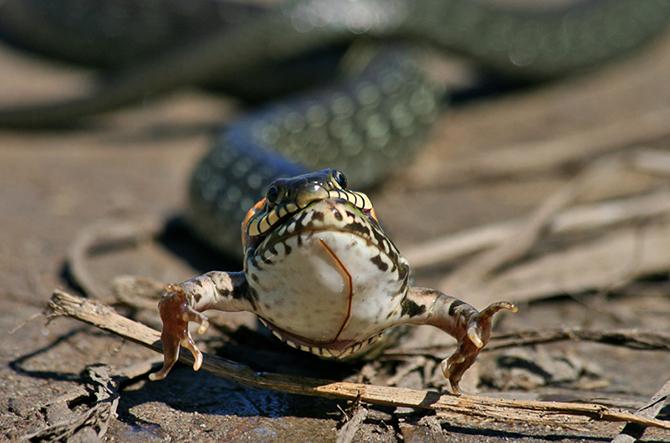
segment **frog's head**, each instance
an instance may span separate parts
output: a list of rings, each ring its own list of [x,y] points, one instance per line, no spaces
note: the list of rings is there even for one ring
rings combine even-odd
[[[346,177],[339,170],[331,169],[325,169],[320,171],[290,178],[278,179],[268,186],[265,197],[253,206],[248,212],[242,225],[242,238],[245,250],[250,248],[255,249],[265,237],[282,225],[289,218],[317,202],[327,199],[341,199],[365,214],[373,223],[378,224],[370,199],[365,194],[348,189]]]

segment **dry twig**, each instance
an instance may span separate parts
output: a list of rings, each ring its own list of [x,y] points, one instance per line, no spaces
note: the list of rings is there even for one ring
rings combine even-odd
[[[413,178],[411,183],[412,187],[424,189],[447,186],[467,180],[485,179],[543,172],[569,164],[573,164],[586,161],[600,155],[607,155],[618,150],[641,145],[668,136],[669,130],[670,108],[666,108],[650,111],[644,114],[575,132],[565,136],[537,142],[517,143],[473,153],[469,152],[461,158],[449,158],[449,161],[437,162],[431,157],[426,158],[433,164],[417,163],[409,176]]]
[[[466,416],[510,422],[520,422],[550,425],[570,425],[585,424],[591,420],[621,422],[631,422],[670,430],[670,422],[642,417],[623,411],[593,404],[578,404],[559,402],[508,400],[464,395],[460,397],[428,391],[323,380],[269,373],[258,373],[247,367],[216,356],[206,354],[202,367],[209,372],[246,385],[296,394],[360,401],[375,404],[441,410]],[[111,308],[101,303],[87,300],[56,290],[50,302],[53,317],[65,315],[75,318],[161,353],[160,336],[157,331],[119,315]],[[193,360],[190,354],[185,353],[180,356],[181,361],[192,364]]]
[[[512,334],[500,335],[496,337],[494,343],[490,343],[487,348],[491,350],[568,340],[587,341],[626,347],[638,350],[670,350],[670,334],[652,331],[642,331],[635,329],[600,331],[575,328],[541,331],[537,330],[531,331],[523,331]]]
[[[619,346],[639,350],[670,351],[670,334],[652,331],[641,331],[637,329],[591,330],[576,328],[561,328],[550,330],[534,330],[518,331],[513,333],[493,335],[483,352],[509,348],[565,341],[585,341]],[[384,357],[410,356],[409,355],[432,356],[452,351],[454,346],[438,346],[423,348],[404,349],[400,347],[388,350],[384,353]]]
[[[139,244],[157,236],[163,231],[164,222],[157,218],[148,218],[142,221],[133,223],[129,222],[124,223],[114,222],[108,220],[99,222],[88,227],[78,236],[68,251],[67,260],[69,271],[73,279],[89,297],[99,300],[105,303],[113,303],[117,301],[109,292],[99,289],[107,287],[106,285],[99,285],[92,276],[86,264],[88,256],[97,249],[102,249],[111,247],[116,248],[125,243]]]
[[[626,169],[631,169],[654,174],[670,175],[670,155],[665,152],[646,149],[637,149],[609,155],[598,160],[552,195],[530,215],[526,221],[499,224],[460,234],[451,240],[439,242],[442,252],[431,246],[426,252],[420,249],[410,250],[410,259],[425,256],[435,261],[487,248],[493,248],[477,256],[436,285],[443,292],[457,295],[466,293],[473,304],[486,305],[493,296],[516,302],[558,293],[609,288],[643,274],[667,270],[670,263],[667,246],[656,247],[658,242],[648,242],[653,237],[667,238],[667,225],[651,225],[643,230],[632,227],[607,233],[611,238],[592,242],[587,245],[574,245],[561,253],[545,254],[522,263],[518,261],[527,256],[545,231],[601,227],[627,220],[637,220],[668,213],[667,199],[661,202],[651,197],[640,204],[634,201],[611,203],[580,210],[560,212],[588,187],[606,175]],[[424,265],[436,264],[427,260],[418,260]]]
[[[670,214],[670,192],[662,191],[652,194],[570,208],[553,216],[547,223],[547,234],[560,234],[591,229],[601,229],[612,225],[639,219],[655,217]],[[470,229],[438,238],[404,249],[403,253],[415,270],[424,267],[434,266],[444,262],[452,261],[466,255],[496,246],[519,230],[524,220],[512,220]]]
[[[486,281],[496,270],[522,257],[533,247],[544,231],[552,217],[569,204],[589,185],[605,174],[620,170],[624,164],[623,158],[619,155],[605,157],[583,172],[544,201],[525,222],[520,225],[509,237],[504,240],[495,248],[456,270],[453,274],[442,280],[437,288],[443,292],[456,294],[472,292],[472,288],[477,288],[482,286],[480,282]]]
[[[356,433],[366,418],[368,414],[368,408],[358,405],[354,413],[340,429],[336,439],[336,443],[348,443],[352,442]]]
[[[647,418],[655,418],[664,405],[667,404],[670,397],[670,382],[668,380],[658,392],[654,394],[649,402],[644,406],[636,411],[635,414]],[[644,435],[645,427],[635,423],[628,423],[617,437],[614,438],[611,443],[633,443]]]

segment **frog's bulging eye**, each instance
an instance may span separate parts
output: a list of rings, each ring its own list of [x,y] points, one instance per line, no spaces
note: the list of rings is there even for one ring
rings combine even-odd
[[[273,205],[277,203],[280,197],[280,192],[279,188],[275,185],[274,184],[269,186],[266,192],[266,199],[269,204]]]
[[[346,189],[347,187],[347,181],[345,176],[341,171],[337,170],[333,170],[333,179],[342,189]]]

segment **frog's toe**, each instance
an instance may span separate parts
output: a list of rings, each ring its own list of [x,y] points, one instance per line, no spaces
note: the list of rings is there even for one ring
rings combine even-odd
[[[477,321],[481,328],[485,322],[490,329],[490,324],[492,316],[503,309],[508,310],[512,312],[518,312],[518,307],[512,303],[505,301],[501,301],[499,302],[493,303],[479,313]]]
[[[201,334],[205,332],[209,324],[206,316],[192,309],[189,304],[185,293],[179,285],[168,285],[168,293],[159,301],[159,310],[163,324],[161,339],[164,350],[164,363],[162,369],[150,376],[150,380],[159,380],[165,378],[178,359],[180,346],[183,346],[191,352],[195,360],[193,367],[195,371],[200,368],[203,358],[202,354],[191,337],[187,324],[191,321],[199,324],[198,332]]]
[[[445,377],[449,379],[454,394],[459,395],[463,392],[459,388],[459,383],[464,372],[473,364],[482,348],[487,344],[491,334],[493,315],[504,309],[515,312],[519,309],[513,304],[505,301],[492,304],[480,312],[470,320],[465,337],[459,342],[459,346],[455,353],[441,363],[441,368]]]
[[[447,359],[443,360],[441,364],[441,368],[444,375],[449,381],[454,394],[458,395],[462,394],[459,383],[464,372],[474,363],[481,348],[476,346],[471,340],[464,340],[459,346],[456,352]]]

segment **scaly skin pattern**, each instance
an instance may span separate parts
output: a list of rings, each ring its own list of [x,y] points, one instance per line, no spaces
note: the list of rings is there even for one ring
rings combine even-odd
[[[296,57],[336,45],[346,45],[362,37],[401,39],[425,42],[447,51],[464,54],[481,66],[516,77],[536,80],[564,75],[596,66],[635,48],[664,29],[670,15],[670,0],[586,0],[566,9],[537,14],[497,7],[470,0],[296,0],[283,2],[280,7],[259,8],[230,5],[214,0],[191,0],[182,3],[165,0],[124,1],[106,0],[61,0],[56,8],[50,0],[6,0],[0,3],[0,37],[21,47],[58,58],[112,68],[105,76],[97,92],[90,96],[52,104],[0,110],[0,127],[67,125],[78,118],[144,100],[147,95],[170,90],[185,84],[219,84],[228,90],[245,89],[239,79],[258,84],[258,74]]]
[[[260,8],[230,5],[214,0],[191,0],[182,3],[165,0],[124,1],[92,0],[85,2],[62,0],[56,8],[50,0],[6,0],[0,3],[0,37],[21,47],[57,58],[111,68],[96,92],[89,96],[51,104],[0,110],[0,127],[24,127],[67,124],[79,118],[143,100],[147,95],[167,91],[185,84],[218,84],[228,91],[249,90],[240,80],[248,79],[251,85],[267,82],[272,76],[258,77],[257,72],[272,71],[279,64],[324,48],[348,44],[362,37],[401,39],[425,42],[447,51],[464,54],[480,65],[514,77],[536,80],[564,75],[591,68],[633,49],[664,29],[670,15],[670,0],[588,0],[563,10],[537,14],[497,7],[470,0],[287,0],[279,7]]]
[[[402,48],[385,47],[361,72],[319,91],[283,101],[241,119],[219,133],[212,149],[197,166],[190,182],[188,218],[195,233],[202,239],[230,255],[239,255],[240,243],[236,223],[252,202],[260,198],[265,187],[274,179],[328,167],[341,169],[359,189],[369,187],[409,161],[430,132],[445,91],[431,83]],[[539,80],[584,71],[634,49],[664,28],[670,16],[670,0],[608,0],[580,2],[572,7],[540,14],[500,8],[469,0],[405,0],[361,1],[312,0],[286,3],[283,17],[290,19],[292,28],[304,33],[308,39],[317,36],[326,40],[361,34],[428,42],[442,49],[463,54],[482,67],[516,78]],[[346,19],[352,16],[361,18],[357,25],[347,24]],[[380,19],[365,21],[368,16]],[[371,11],[387,11],[375,15]]]
[[[232,123],[226,130],[218,132],[216,147],[207,153],[195,168],[190,183],[187,214],[190,225],[201,239],[230,255],[240,255],[239,222],[254,202],[261,198],[267,185],[277,178],[297,175],[313,170],[330,167],[345,171],[351,182],[362,188],[370,187],[399,166],[408,163],[427,137],[437,116],[443,89],[430,82],[403,48],[384,47],[384,51],[377,52],[357,76],[345,78],[312,94],[307,94],[272,105]]]
[[[583,0],[565,8],[532,13],[471,0],[286,0],[279,5],[263,6],[213,0],[5,0],[0,3],[0,37],[23,48],[57,58],[107,68],[97,90],[89,96],[56,103],[0,110],[0,127],[64,125],[83,117],[129,104],[185,84],[217,85],[227,92],[257,99],[284,93],[303,82],[313,86],[315,74],[297,75],[300,56],[322,61],[322,52],[370,39],[427,43],[442,50],[463,54],[479,66],[515,78],[536,81],[590,69],[634,49],[664,29],[670,16],[670,0]],[[384,43],[378,53],[364,66],[326,74],[327,86],[273,104],[231,123],[216,134],[212,149],[197,167],[190,184],[188,218],[195,233],[216,248],[230,255],[239,254],[238,220],[272,180],[327,167],[341,168],[360,189],[379,182],[390,172],[407,163],[430,130],[445,90],[430,83],[408,56],[407,49]],[[288,88],[267,86],[279,78],[292,84]]]
[[[452,52],[459,52],[489,67],[524,77],[553,77],[598,64],[635,47],[664,28],[670,14],[670,3],[666,0],[581,0],[571,6],[535,12],[469,0],[288,0],[277,7],[212,0],[172,1],[168,0],[4,0],[0,5],[0,37],[20,47],[55,58],[92,66],[119,69],[170,53],[171,49],[181,45],[191,48],[204,45],[214,35],[223,46],[214,52],[198,54],[200,62],[188,66],[192,79],[206,80],[216,59],[223,57],[222,71],[235,69],[235,60],[225,57],[226,52],[247,53],[256,58],[261,52],[274,60],[296,54],[305,49],[297,40],[305,41],[312,48],[365,36],[410,38],[429,42]],[[259,45],[263,33],[266,46]]]
[[[168,291],[159,304],[163,326],[162,337],[165,353],[164,367],[150,377],[154,380],[165,378],[177,359],[182,345],[191,351],[195,358],[194,370],[199,369],[203,359],[189,332],[188,323],[192,321],[200,325],[198,332],[203,333],[209,324],[202,312],[210,309],[254,312],[277,337],[292,347],[327,358],[339,358],[363,354],[387,329],[402,325],[432,325],[453,336],[458,342],[458,350],[441,364],[442,371],[449,380],[454,393],[460,394],[459,381],[490,338],[492,316],[503,308],[515,312],[518,308],[509,302],[494,303],[480,312],[468,304],[433,289],[414,287],[409,284],[409,264],[380,227],[369,199],[365,194],[348,190],[345,176],[337,170],[327,170],[276,181],[269,186],[265,198],[252,207],[243,224],[245,259],[243,272],[212,271],[180,284],[168,286]]]

